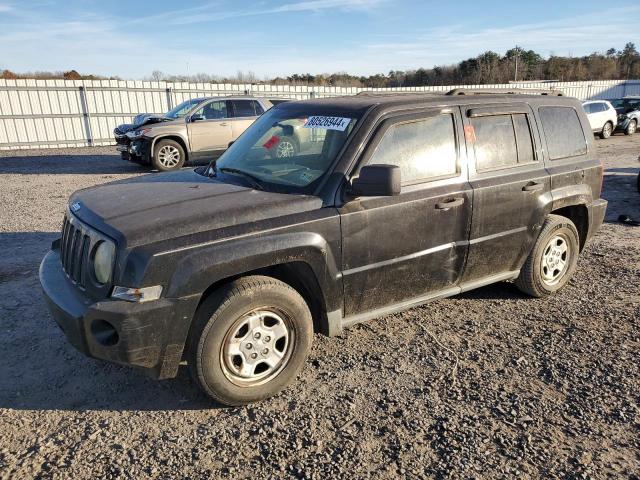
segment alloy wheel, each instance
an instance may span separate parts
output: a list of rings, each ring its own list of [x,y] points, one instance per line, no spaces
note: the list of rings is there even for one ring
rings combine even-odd
[[[180,152],[175,146],[171,145],[164,145],[158,152],[158,162],[166,168],[172,168],[179,164],[180,160]]]
[[[287,158],[295,156],[295,147],[292,142],[285,140],[278,143],[276,155],[279,158]]]

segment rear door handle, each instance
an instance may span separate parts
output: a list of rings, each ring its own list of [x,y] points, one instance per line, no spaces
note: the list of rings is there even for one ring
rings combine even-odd
[[[436,209],[447,210],[447,209],[456,207],[460,206],[464,203],[465,199],[461,197],[457,197],[455,198],[449,199],[443,202],[436,203],[435,207]]]
[[[535,192],[540,191],[544,189],[544,185],[543,183],[535,182],[529,182],[529,183],[525,185],[522,189],[523,191],[528,192]]]

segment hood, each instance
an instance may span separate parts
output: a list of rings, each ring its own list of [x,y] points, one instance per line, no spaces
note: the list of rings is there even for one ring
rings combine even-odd
[[[246,187],[225,183],[200,175],[193,170],[183,170],[175,172],[152,174],[78,191],[70,198],[70,204],[79,203],[74,206],[75,213],[81,220],[113,237],[121,244],[126,240],[127,248],[224,228],[243,225],[291,214],[300,213],[321,208],[323,203],[319,197],[258,191]]]
[[[117,134],[123,135],[130,131],[145,125],[163,122],[172,121],[176,119],[169,118],[158,114],[144,113],[138,115],[134,118],[133,123],[127,124],[122,124],[114,129],[114,133]]]

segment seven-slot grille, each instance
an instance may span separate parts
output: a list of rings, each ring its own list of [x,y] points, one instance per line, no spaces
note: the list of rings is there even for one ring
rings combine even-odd
[[[72,281],[84,287],[86,280],[86,269],[84,268],[87,263],[91,243],[91,239],[89,233],[80,223],[66,215],[65,214],[62,230],[62,236],[60,245],[61,259],[63,269]]]

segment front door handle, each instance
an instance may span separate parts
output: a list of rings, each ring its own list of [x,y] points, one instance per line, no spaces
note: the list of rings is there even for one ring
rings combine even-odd
[[[221,126],[225,126],[229,125],[225,122],[223,122],[218,124]]]
[[[540,191],[544,189],[544,185],[543,183],[535,182],[528,182],[522,189],[523,191],[528,192],[535,192]]]
[[[453,198],[446,200],[443,202],[436,203],[435,207],[436,209],[445,210],[456,207],[460,206],[464,203],[465,199],[462,197],[455,197],[457,198]]]

